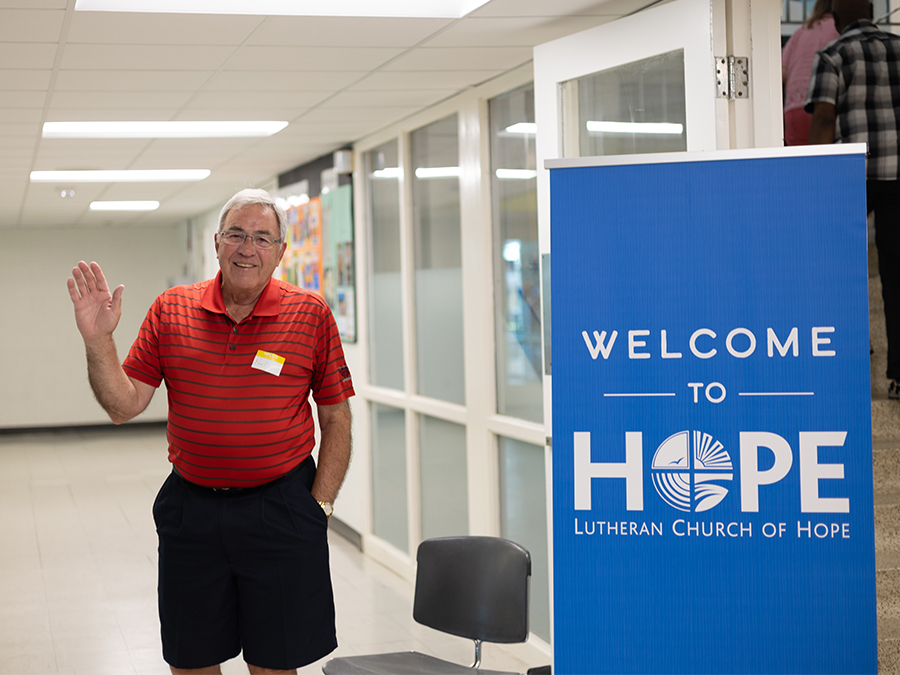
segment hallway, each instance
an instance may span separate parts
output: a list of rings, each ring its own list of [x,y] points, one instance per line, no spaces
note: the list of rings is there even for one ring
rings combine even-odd
[[[47,675],[60,673],[164,675],[170,671],[162,660],[156,606],[156,535],[150,512],[155,493],[169,472],[165,449],[165,433],[161,425],[0,435],[0,599],[0,675]],[[412,585],[366,557],[344,539],[331,534],[332,572],[335,588],[339,646],[335,656],[413,649],[468,665],[474,652],[469,641],[441,634],[412,621]],[[524,670],[540,663],[526,663],[515,646],[485,645],[484,668]],[[225,663],[224,674],[247,673],[240,658]],[[321,673],[321,662],[303,668],[302,673]]]

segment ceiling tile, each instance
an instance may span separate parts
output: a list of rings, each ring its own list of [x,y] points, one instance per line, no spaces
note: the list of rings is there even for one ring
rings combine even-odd
[[[457,89],[448,88],[446,89],[419,89],[389,90],[385,89],[368,91],[349,91],[338,93],[327,100],[321,107],[326,108],[386,107],[426,107],[435,103],[456,93]]]
[[[217,139],[157,139],[150,142],[140,155],[138,162],[132,168],[147,168],[144,164],[165,165],[171,163],[173,168],[181,168],[184,162],[196,164],[198,168],[206,168],[211,169],[218,164],[244,152],[259,142],[259,139],[247,138],[221,138]]]
[[[33,144],[35,136],[39,134],[41,129],[41,125],[37,123],[33,124],[0,123],[0,138],[3,138],[3,146],[6,146],[8,138],[17,139],[28,139]]]
[[[410,47],[424,40],[451,23],[453,19],[437,19],[409,18],[395,19],[364,17],[270,17],[250,38],[247,44],[276,46],[281,45],[302,45],[312,47]]]
[[[0,9],[0,42],[23,42],[58,43],[65,14],[65,10],[33,9]]]
[[[223,164],[217,167],[213,174],[220,180],[236,175],[245,184],[256,177],[264,181],[269,176],[275,175],[291,168],[280,161],[273,161],[268,157],[261,157],[245,156]]]
[[[480,47],[478,48],[419,48],[409,52],[385,66],[385,70],[393,71],[488,70],[508,70],[532,60],[532,49],[527,47]]]
[[[55,87],[56,91],[80,91],[84,92],[105,91],[143,91],[147,92],[168,91],[193,91],[201,87],[211,76],[214,71],[140,70],[117,71],[113,70],[59,70]],[[0,87],[2,87],[2,71],[0,71]]]
[[[68,35],[68,43],[158,45],[241,45],[264,21],[266,17],[245,15],[177,14],[127,12],[75,12]]]
[[[222,91],[210,92],[206,91],[196,94],[190,102],[190,108],[219,108],[225,110],[237,110],[267,108],[295,109],[294,113],[285,119],[292,119],[306,110],[326,99],[331,94],[327,92],[296,91],[289,87],[285,87],[280,90],[256,93],[249,95],[238,95],[234,92]]]
[[[248,107],[253,104],[248,102],[246,107],[224,109],[220,107],[196,107],[189,105],[179,111],[173,119],[187,120],[278,120],[291,122],[299,114],[305,112],[307,108],[279,108],[267,106],[264,100],[257,101],[258,107]]]
[[[65,69],[129,70],[145,70],[152,69],[193,71],[198,70],[217,70],[234,51],[235,47],[225,46],[191,46],[175,45],[169,46],[147,45],[112,45],[68,44],[65,49],[61,67]]]
[[[274,173],[279,173],[289,170],[306,161],[304,154],[306,145],[290,145],[274,150],[268,147],[248,150],[243,157],[238,160],[231,160],[240,163],[246,159],[248,163],[256,161],[266,161],[268,170]],[[329,150],[337,148],[336,144],[326,144]],[[308,158],[313,159],[319,155]]]
[[[34,155],[34,147],[32,139],[28,139],[30,145],[20,145],[12,146],[4,141],[3,146],[3,151],[0,155],[0,165],[13,164],[18,165],[25,161],[30,162]]]
[[[11,156],[5,153],[0,156],[0,171],[5,170],[15,170],[17,174],[21,176],[24,172],[25,176],[31,171],[31,155],[21,156]]]
[[[204,91],[227,91],[231,92],[246,91],[281,91],[287,89],[294,91],[336,91],[357,82],[367,74],[367,70],[334,71],[324,72],[295,72],[286,73],[282,71],[237,71],[225,69],[216,74],[210,82],[204,87]]]
[[[44,170],[68,168],[108,168],[112,169],[127,168],[130,162],[148,148],[152,141],[145,139],[41,139],[36,159],[36,166]],[[88,162],[92,167],[84,166]]]
[[[0,90],[37,91],[45,91],[49,85],[52,73],[52,70],[24,70],[0,69]]]
[[[116,121],[171,120],[176,114],[179,108],[125,108],[121,109],[111,108],[60,108],[48,109],[47,121]]]
[[[346,107],[328,108],[323,106],[315,109],[304,115],[297,122],[298,127],[310,122],[376,121],[382,122],[400,119],[416,112],[421,108],[418,106],[364,107]]]
[[[293,138],[299,138],[305,142],[315,140],[330,141],[340,145],[352,142],[384,126],[382,121],[363,120],[317,121],[303,119],[297,122],[297,131]]]
[[[401,49],[375,47],[369,48],[309,47],[279,47],[247,46],[240,49],[226,66],[230,70],[291,71],[314,71],[371,70],[376,68],[402,53]]]
[[[501,74],[505,70],[498,69],[494,70],[426,71],[380,71],[372,73],[349,89],[353,91],[370,91],[410,89],[414,90],[429,89],[450,89],[457,91],[478,84]]]
[[[210,176],[207,180],[192,184],[178,193],[175,197],[171,197],[169,201],[176,199],[179,206],[184,204],[187,208],[192,204],[196,205],[191,212],[194,216],[209,210],[219,211],[233,194],[247,185],[238,181],[235,186],[233,179],[216,179]]]
[[[91,92],[69,91],[61,91],[54,94],[51,103],[52,108],[102,110],[107,108],[112,109],[179,108],[190,100],[191,92],[159,92],[125,91],[119,92],[109,91]]]
[[[53,68],[57,48],[57,44],[20,43],[0,42],[0,63],[7,69],[22,69],[49,70]]]
[[[0,123],[40,123],[42,118],[43,112],[42,108],[6,108],[0,107]]]
[[[348,141],[346,124],[327,124],[308,122],[295,123],[277,135],[263,140],[254,149],[260,151],[270,151],[277,154],[284,148],[289,148],[292,153],[302,147],[325,144],[331,146],[339,147]]]
[[[42,9],[66,9],[69,0],[0,0],[0,8]]]
[[[0,137],[2,137],[2,147],[4,152],[12,150],[18,151],[25,148],[33,149],[39,141],[38,133],[40,130],[40,126],[28,126],[36,133],[28,134],[21,134],[16,135],[3,132],[2,125],[0,125]]]
[[[611,21],[614,17],[606,15],[588,17],[486,18],[467,18],[457,23],[426,43],[426,47],[458,47],[523,46],[530,47],[578,32]]]
[[[5,94],[0,97],[0,107],[5,108],[39,108],[43,109],[47,95],[45,91],[25,91],[18,92],[14,95],[9,95]]]
[[[91,197],[95,200],[114,201],[138,201],[151,200],[163,202],[177,197],[180,189],[179,184],[167,183],[114,183],[106,186],[101,193]]]
[[[471,17],[539,17],[604,14],[609,12],[610,1],[584,0],[554,0],[550,3],[546,0],[493,0],[470,14]],[[647,0],[641,0],[641,4],[647,4]]]

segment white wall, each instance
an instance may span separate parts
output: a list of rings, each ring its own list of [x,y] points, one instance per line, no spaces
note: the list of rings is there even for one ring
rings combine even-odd
[[[87,382],[83,343],[76,328],[65,281],[80,259],[99,262],[111,285],[124,284],[123,315],[115,335],[120,358],[124,358],[150,305],[157,295],[168,288],[170,280],[180,279],[185,273],[187,261],[186,226],[182,225],[153,229],[119,228],[8,230],[3,232],[6,255],[0,278],[0,286],[3,290],[3,317],[0,323],[0,353],[2,357],[0,397],[0,428],[35,427],[108,423],[108,417],[94,400]],[[139,419],[147,421],[165,419],[165,392],[163,388],[154,397],[150,407]]]

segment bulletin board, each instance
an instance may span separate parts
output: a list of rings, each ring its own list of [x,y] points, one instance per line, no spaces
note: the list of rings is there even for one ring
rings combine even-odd
[[[282,279],[297,286],[323,295],[323,251],[321,205],[321,199],[317,197],[304,204],[290,207],[286,211],[288,221],[287,236],[287,248],[282,261]]]
[[[355,301],[355,260],[353,234],[352,195],[352,185],[343,185],[321,196],[321,215],[324,238],[323,260],[324,296],[333,312],[343,342],[356,342]]]
[[[356,342],[355,265],[355,257],[353,237],[352,185],[344,185],[302,204],[287,207],[287,247],[281,263],[281,279],[304,289],[317,293],[325,299],[331,309],[343,342]]]

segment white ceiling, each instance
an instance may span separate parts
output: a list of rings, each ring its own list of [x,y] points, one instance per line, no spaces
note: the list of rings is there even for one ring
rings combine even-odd
[[[257,184],[368,135],[451,96],[530,61],[535,45],[605,23],[649,4],[652,0],[492,0],[461,20],[114,13],[74,11],[75,0],[0,0],[0,224],[0,228],[171,224],[220,206],[236,189]],[[289,127],[266,139],[81,140],[40,138],[44,121],[170,120],[289,120]],[[56,185],[28,182],[31,170],[100,169],[183,169],[211,169],[211,177],[196,183],[105,184]],[[142,214],[89,212],[89,202],[96,200],[160,200],[159,210]],[[74,187],[76,196],[65,200],[57,195],[61,187]]]

